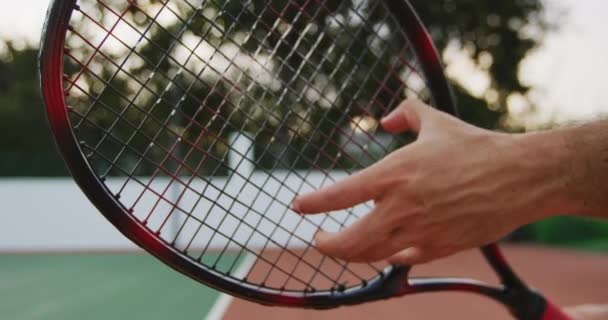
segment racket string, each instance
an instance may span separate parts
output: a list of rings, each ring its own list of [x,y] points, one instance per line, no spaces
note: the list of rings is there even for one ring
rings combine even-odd
[[[129,101],[127,105],[117,117],[108,130],[111,132],[118,123],[120,119],[124,118],[124,114],[129,110],[129,108],[133,103],[142,93],[147,84],[153,78],[149,77],[141,86],[141,87]],[[146,114],[136,129],[127,140],[127,144],[131,143],[137,132],[141,131],[148,118],[154,110],[160,104],[156,102]],[[124,65],[135,50],[130,50],[129,54],[125,58],[117,70],[107,83],[108,84],[119,74],[121,70],[124,70]],[[153,65],[152,73],[158,71],[164,58],[162,58],[154,67]],[[126,148],[123,147],[117,154],[115,157],[115,163],[122,156]],[[167,127],[171,118],[170,116],[163,122],[162,127]],[[152,143],[159,137],[161,132],[159,130],[152,139]],[[97,143],[96,148],[98,148],[103,144],[105,137]],[[158,12],[156,18],[167,4],[165,3]],[[150,24],[143,33],[144,34],[151,28],[152,24]],[[120,190],[124,190],[128,182],[128,179]],[[158,98],[162,100],[162,96],[169,90],[164,90],[162,95]],[[123,16],[121,16],[117,21],[123,20]],[[168,55],[168,50],[165,54],[165,56]],[[133,171],[137,170],[137,165]],[[108,175],[107,171],[104,175]],[[105,91],[106,87],[101,92]],[[163,165],[164,161],[160,163]],[[184,27],[183,31],[185,31]]]
[[[361,60],[362,56],[356,57],[356,58],[351,55],[350,52],[353,47],[359,44],[355,41],[351,41],[350,45],[347,45],[346,48],[341,48],[344,53],[334,69],[334,72],[329,76],[329,80],[333,80],[337,72],[342,70],[341,65],[345,61],[344,57],[349,57],[350,59],[355,61],[355,69],[351,70],[347,75],[346,73],[346,79],[352,78],[352,76],[357,70],[361,65]],[[330,54],[325,54],[322,58],[322,60],[317,64],[318,66],[316,70],[319,70],[321,66],[325,63]],[[352,99],[352,101],[356,101],[359,93],[364,90],[365,86],[359,86],[358,91]],[[352,39],[355,40],[361,36],[359,34],[361,30],[359,30],[359,33],[353,34],[347,31],[348,34],[350,34]],[[346,89],[346,85],[348,82],[344,81],[342,87],[338,91],[338,96]],[[319,32],[318,40],[327,35],[326,29]],[[363,82],[363,83],[367,83],[374,74],[369,72]],[[301,12],[310,19],[314,19],[316,15],[310,16],[305,11]],[[378,65],[383,59],[375,59],[375,65]],[[304,64],[309,60],[307,55],[303,57]],[[282,13],[277,13],[277,16],[282,17],[284,13],[280,12]],[[385,110],[386,106],[379,105],[380,108]],[[309,79],[305,81],[309,84],[313,81]],[[384,89],[387,87],[382,85],[379,87]],[[393,96],[397,95],[393,92],[389,93]],[[316,46],[318,44],[316,42],[312,47]],[[292,1],[290,4],[296,6]],[[316,14],[321,7],[321,6],[317,9]],[[311,78],[315,76],[314,71]],[[377,78],[373,79],[378,82]],[[367,131],[363,130],[366,135]],[[373,98],[371,102],[375,102]],[[388,50],[385,47],[384,51]],[[366,112],[368,110],[362,109]],[[297,48],[295,45],[292,47]],[[342,24],[339,21],[338,24]],[[373,67],[370,69],[374,69]]]
[[[272,270],[269,270],[265,278],[266,280],[270,275]],[[284,214],[279,220],[279,225],[283,218],[284,218]],[[281,256],[281,255],[278,256],[276,260],[280,260]],[[295,270],[297,267],[297,263],[294,267]],[[274,229],[272,233],[271,234],[271,238],[273,233],[274,235]],[[298,47],[297,45],[293,47],[295,48],[294,49]],[[289,239],[288,238],[287,243],[289,243]],[[287,278],[286,282],[288,280]],[[293,53],[293,50],[292,51]]]
[[[262,282],[266,282],[267,279],[271,276],[272,270],[273,269],[269,269],[267,273]],[[287,211],[286,211],[280,216],[278,224],[280,225],[284,218]],[[275,259],[275,265],[281,258],[282,254],[278,254],[280,255]],[[273,238],[272,237],[276,231],[276,228],[270,232],[270,238]],[[295,45],[294,44],[292,51],[292,52],[290,52],[288,56],[293,52],[299,47]],[[299,75],[299,70],[289,82],[290,83],[295,77]],[[294,270],[298,267],[299,261],[298,264],[294,265],[292,272]],[[286,246],[290,245],[289,244],[290,239],[291,238],[287,239]],[[267,243],[263,246],[262,252],[264,251],[267,245]],[[284,285],[283,283],[283,288],[287,281],[290,279],[286,279]],[[305,255],[306,251],[309,247],[308,247],[302,255],[303,256]],[[289,237],[293,236],[292,232]],[[319,224],[322,226],[323,222]],[[298,99],[298,101],[301,97],[301,95]],[[286,177],[287,180],[290,177]],[[341,225],[342,228],[345,225]],[[297,229],[297,226],[294,228]],[[299,41],[301,38],[297,40]],[[226,249],[225,247],[224,250]]]
[[[336,279],[340,279],[342,275],[346,270],[346,267],[343,267],[340,274]],[[299,264],[299,263],[293,266],[292,272],[296,270],[298,268]],[[327,257],[322,257],[320,264],[321,266],[323,263],[325,258]],[[302,255],[306,255],[306,251],[310,248],[306,248]],[[309,281],[312,282],[314,279],[314,273],[313,275]],[[270,271],[266,276],[267,279],[270,275]],[[349,141],[353,141],[352,136],[349,139]],[[319,224],[323,226],[324,221]],[[280,258],[280,255],[277,259],[277,262]],[[324,180],[321,184],[323,185],[325,181]],[[344,112],[343,117],[347,114],[345,113]],[[323,149],[324,145],[320,147]],[[285,285],[287,281],[286,279],[286,282],[282,285]],[[328,134],[331,136],[332,134],[333,133]],[[300,191],[302,190],[298,190],[298,194]],[[341,225],[342,228],[345,225]],[[327,216],[324,218],[327,219]],[[341,120],[338,121],[341,122]],[[310,174],[310,172],[307,173]],[[379,271],[381,270],[376,270]]]
[[[150,113],[147,112],[142,109],[144,108],[136,108],[147,115],[145,116],[150,116],[153,118]],[[178,137],[181,136],[180,134],[176,132],[172,132],[174,135]],[[122,95],[122,97],[126,100],[131,102],[126,96]],[[119,94],[121,93],[117,90],[114,90]],[[160,120],[154,119],[155,120],[160,123]],[[204,125],[200,124],[199,125],[199,126],[204,127]],[[166,128],[164,129],[169,129],[164,125],[162,126]],[[159,96],[159,100],[161,98],[163,98]],[[137,107],[135,104],[133,105],[136,107]],[[219,140],[219,137],[215,137],[218,138]],[[192,121],[194,121],[193,118]],[[139,129],[141,128],[136,128]],[[100,77],[99,79],[101,79]],[[153,140],[152,142],[154,142]]]
[[[282,84],[285,89],[283,90],[287,90],[294,91],[294,90],[291,85],[292,80],[295,80],[295,75],[293,78],[286,83],[284,81]],[[291,71],[295,71],[287,62],[287,59],[282,59],[281,68],[285,67],[292,68]],[[229,57],[226,56],[222,54],[221,50],[220,49],[216,47],[217,52],[223,56],[222,58],[228,59]],[[283,94],[281,94],[275,106],[281,103],[281,99],[283,98]],[[263,100],[270,91],[265,91],[263,96],[259,99]],[[323,92],[318,91],[318,89],[314,86],[313,85],[310,89],[317,90],[317,93],[321,94]],[[293,46],[292,52],[297,52],[297,46]],[[366,134],[371,138],[372,138],[367,131],[363,130],[361,131]],[[266,37],[264,40],[260,41],[260,45],[264,45],[263,44],[267,39]],[[240,70],[242,75],[246,74],[245,70]],[[265,68],[265,70],[263,71],[267,72],[274,72]],[[257,100],[248,96],[247,97],[247,98],[252,100],[253,101]],[[279,70],[273,73],[275,73],[280,74],[282,70]],[[302,79],[306,82],[310,84],[310,80]],[[360,64],[360,62],[358,59],[356,66],[357,64],[357,68]],[[275,52],[277,47],[275,46],[276,47],[272,49],[272,52]],[[214,70],[216,73],[221,74],[222,72]],[[206,20],[210,23],[213,24],[213,21],[210,20]],[[197,49],[187,49],[191,51],[193,52]],[[235,88],[238,86],[233,84],[232,83],[233,87],[231,88]],[[270,58],[274,58],[276,57],[272,54]],[[234,65],[237,69],[241,69],[238,66]],[[380,62],[382,60],[377,59],[376,62]],[[234,41],[233,40],[229,38],[226,40],[232,41]],[[254,59],[255,63],[259,63],[258,61]],[[305,64],[306,63],[308,59],[304,59]],[[238,15],[234,20],[238,20]],[[340,70],[340,68],[335,68],[336,70]],[[296,76],[299,74],[296,70]],[[352,76],[352,71],[349,75],[349,78],[351,74]],[[367,75],[371,77],[371,73]],[[176,14],[175,13],[176,17],[180,17]],[[264,68],[266,66],[262,65],[263,69]],[[383,151],[387,152],[389,151],[385,150]],[[173,12],[170,8],[169,10]],[[198,58],[202,61],[200,57]],[[269,114],[272,116],[272,113]],[[362,86],[359,88],[363,88]],[[358,147],[362,147],[364,146],[360,146]],[[356,159],[352,159],[350,160],[354,160]],[[212,2],[214,1],[209,1]],[[238,110],[238,105],[237,108]],[[306,119],[301,119],[304,120]]]
[[[342,28],[345,33],[350,35],[353,40],[349,47],[345,48],[344,52],[344,56],[356,61],[356,66],[359,67],[362,56],[356,57],[352,56],[350,53],[352,46],[359,44],[357,41],[360,37],[361,27],[356,33],[352,33],[347,25],[338,19],[334,19],[335,23]],[[370,3],[365,1],[359,1],[357,7],[353,8],[347,7],[348,11],[354,13],[361,22],[367,25],[368,28],[375,31],[375,27],[369,24],[367,19],[360,14],[364,5]],[[389,91],[391,90],[382,84],[385,83],[377,78],[374,78],[375,82],[374,84],[380,84],[379,89],[388,90],[388,93],[392,96],[396,96],[395,92]],[[331,11],[326,5],[324,1],[313,0],[320,5],[318,10],[322,8]],[[389,47],[394,45],[382,38],[384,37],[377,36],[386,46],[384,52]],[[375,5],[368,11],[374,11],[379,5],[384,3],[381,1],[374,1]],[[315,19],[315,15],[310,15],[305,11],[301,11],[302,14],[306,15],[308,19],[313,20]],[[388,10],[383,10],[384,14],[381,20],[386,20],[390,14]],[[383,62],[382,59],[375,59],[376,64]],[[326,28],[319,33],[325,35],[327,32]],[[290,5],[297,6],[297,3],[289,2]],[[379,105],[380,108],[385,109],[387,106]],[[334,70],[341,70],[339,65]],[[407,48],[410,49],[409,55],[412,56],[411,48]],[[373,73],[368,73],[368,77],[373,75]],[[277,14],[277,16],[282,17],[282,14]],[[383,56],[383,53],[376,55],[379,56]],[[367,84],[367,80],[363,82]],[[310,3],[308,0],[306,3]],[[308,59],[304,59],[306,62]],[[362,89],[364,86],[360,86]]]
[[[144,137],[152,142],[146,148],[143,154],[140,153],[138,163],[148,162],[152,162],[152,167],[157,167],[152,177],[144,187],[144,192],[150,192],[155,193],[152,187],[152,180],[163,173],[170,177],[171,180],[165,189],[159,196],[159,201],[169,202],[172,207],[171,211],[175,210],[180,211],[186,216],[185,220],[182,222],[178,232],[170,243],[173,247],[190,219],[196,220],[194,213],[196,206],[191,209],[182,210],[179,204],[182,198],[186,196],[186,191],[196,191],[191,185],[196,178],[203,180],[206,178],[197,174],[205,163],[207,159],[212,158],[219,163],[216,168],[212,170],[212,176],[215,176],[222,166],[230,172],[228,181],[221,190],[217,190],[219,194],[231,196],[225,188],[230,180],[234,178],[242,179],[252,184],[252,174],[246,177],[236,172],[234,168],[225,167],[226,156],[217,158],[213,152],[209,152],[216,144],[224,145],[228,144],[221,138],[226,131],[233,130],[240,132],[244,131],[245,127],[238,127],[235,123],[231,123],[232,115],[244,116],[237,113],[241,106],[248,100],[254,103],[260,98],[249,94],[252,90],[253,86],[249,86],[244,91],[239,83],[244,77],[249,77],[246,70],[240,70],[240,74],[238,79],[235,84],[230,83],[229,93],[233,91],[243,94],[243,98],[233,107],[233,111],[225,117],[226,125],[222,127],[213,139],[213,144],[203,150],[199,147],[200,142],[205,134],[214,135],[212,131],[206,132],[206,128],[210,126],[209,123],[205,124],[198,122],[197,118],[198,114],[205,111],[216,112],[218,116],[217,119],[222,119],[221,109],[213,111],[213,107],[207,109],[204,105],[210,95],[206,96],[202,101],[194,94],[192,89],[197,82],[203,83],[203,85],[208,86],[206,80],[202,79],[201,75],[204,69],[198,74],[193,77],[194,79],[188,88],[183,88],[178,80],[184,74],[189,74],[191,71],[187,64],[189,59],[194,55],[197,60],[204,61],[201,57],[196,54],[200,42],[192,49],[188,47],[179,40],[183,31],[176,36],[172,34],[175,39],[171,46],[179,46],[187,48],[190,54],[186,62],[182,64],[170,55],[173,49],[167,49],[159,46],[164,57],[159,60],[156,69],[152,72],[160,74],[168,81],[167,87],[159,94],[153,88],[149,88],[149,81],[144,81],[139,91],[133,99],[128,97],[129,93],[126,93],[124,97],[128,104],[126,108],[116,116],[115,121],[107,128],[99,127],[100,131],[104,132],[103,141],[99,141],[95,147],[97,153],[101,153],[102,145],[114,129],[118,123],[131,122],[124,116],[128,108],[131,112],[133,108],[145,114],[146,118],[132,128],[137,131],[141,131],[141,127],[150,119],[158,124],[159,129],[153,137]],[[310,114],[300,115],[295,113],[295,117],[301,120],[298,125],[294,127],[289,125],[287,116],[277,119],[284,122],[278,125],[276,131],[271,134],[273,136],[279,135],[281,130],[289,132],[289,139],[283,143],[287,145],[282,154],[284,155],[290,152],[295,155],[295,159],[283,160],[281,155],[276,156],[276,160],[270,169],[263,169],[268,175],[267,179],[260,185],[255,185],[259,189],[263,189],[270,180],[280,180],[273,176],[272,171],[282,166],[289,171],[288,176],[282,177],[287,181],[294,182],[293,177],[298,177],[301,181],[296,185],[292,187],[290,184],[283,181],[277,181],[281,187],[273,194],[264,193],[264,190],[257,190],[258,194],[254,198],[254,203],[260,195],[264,195],[270,197],[274,203],[278,203],[285,209],[280,215],[278,221],[274,221],[274,227],[271,232],[270,236],[266,235],[266,241],[264,247],[265,248],[271,243],[286,250],[293,236],[297,236],[297,230],[304,219],[300,220],[296,226],[292,229],[281,229],[282,222],[286,215],[290,214],[289,204],[281,200],[279,194],[284,188],[294,194],[298,194],[303,190],[304,186],[313,187],[317,187],[307,182],[307,179],[313,170],[309,170],[304,173],[297,172],[296,168],[298,161],[302,160],[314,169],[324,174],[324,180],[320,183],[323,185],[328,181],[335,181],[330,174],[332,170],[339,166],[339,158],[331,154],[325,152],[327,145],[333,145],[338,148],[342,148],[344,144],[349,143],[358,147],[373,159],[373,153],[367,152],[369,144],[375,144],[380,146],[383,152],[388,152],[384,145],[377,141],[370,131],[363,127],[360,122],[356,122],[348,113],[352,109],[362,112],[367,116],[372,117],[377,117],[377,114],[373,114],[374,105],[384,110],[383,113],[386,113],[392,104],[398,102],[400,94],[394,94],[389,97],[389,103],[383,105],[379,102],[375,102],[376,98],[384,94],[386,89],[390,90],[392,88],[385,84],[392,78],[400,75],[391,74],[387,73],[383,79],[376,78],[374,73],[370,72],[362,83],[367,83],[368,80],[373,77],[375,81],[380,83],[375,92],[370,92],[372,97],[367,105],[360,105],[357,98],[366,96],[365,89],[363,86],[358,87],[352,103],[348,104],[346,110],[334,124],[335,124],[329,133],[325,133],[319,124],[311,124],[312,120]],[[265,98],[270,95],[277,103],[269,109],[265,109],[270,113],[277,108],[282,101],[283,97],[293,93],[296,104],[304,101],[308,107],[314,107],[306,99],[303,92],[294,93],[295,89],[292,86],[294,82],[303,82],[314,90],[318,90],[317,86],[313,83],[314,79],[321,71],[321,67],[325,61],[330,60],[324,56],[318,66],[314,68],[312,72],[309,71],[310,76],[306,76],[300,71],[306,68],[306,63],[311,63],[306,57],[315,52],[317,47],[313,44],[307,52],[300,53],[300,44],[305,42],[308,37],[299,37],[298,45],[294,45],[289,53],[288,57],[303,54],[304,56],[302,64],[294,68],[280,56],[272,56],[269,58],[281,61],[279,72],[284,69],[292,69],[289,71],[295,71],[292,79],[288,79],[287,82],[281,82],[285,87],[281,94],[275,93],[269,90],[265,90],[262,97]],[[149,92],[153,96],[158,96],[158,101],[162,101],[169,87],[176,88],[184,93],[184,96],[192,96],[192,100],[200,100],[201,107],[197,109],[193,116],[189,115],[185,109],[180,110],[181,104],[173,105],[173,113],[179,113],[180,116],[184,117],[187,122],[186,126],[181,126],[181,130],[173,130],[170,126],[170,121],[176,121],[169,117],[163,121],[155,117],[152,111],[156,108],[160,106],[160,102],[148,110],[142,107],[137,106],[136,100],[143,91]],[[291,143],[302,129],[305,125],[313,125],[308,134],[312,136],[319,133],[324,140],[318,147],[313,140],[309,139],[305,142],[305,146],[318,148],[319,152],[315,153],[314,158],[310,158],[306,153],[292,146]],[[120,89],[111,87],[111,82],[116,78],[119,73],[124,73],[137,82],[141,81],[134,75],[130,75],[130,72],[124,66],[128,57],[122,63],[118,65],[115,75],[108,80],[104,80],[100,76],[98,80],[106,82],[106,86],[101,92],[108,90],[115,91],[120,95]],[[179,65],[180,70],[184,70],[185,72],[176,74],[173,78],[164,75],[164,70],[159,70],[160,64],[164,62],[172,60],[175,65]],[[296,265],[286,273],[287,275],[294,274],[293,270],[297,269],[300,263],[305,263],[304,258],[309,250],[314,248],[312,244],[309,240],[305,240],[307,245],[303,253],[293,253],[293,255],[298,257],[298,261]],[[121,150],[113,161],[108,160],[112,167],[119,165],[120,157],[129,150],[132,154],[134,151],[126,147],[132,142],[133,137],[138,133],[134,133],[126,142],[122,142],[123,145]],[[183,189],[176,200],[168,201],[166,197],[167,190],[175,183],[180,184]],[[175,142],[171,147],[167,148],[160,146],[154,144],[155,140],[161,135],[172,135]],[[281,244],[272,243],[274,233],[278,230],[284,231],[290,234],[285,245]],[[245,219],[248,214],[254,213],[263,217],[265,215],[253,209],[250,205],[247,214],[238,222],[239,224],[234,230],[231,236],[223,235],[227,240],[232,241],[234,237],[234,233],[238,232],[241,223],[246,223]],[[145,155],[153,149],[162,149],[161,151],[165,153],[163,159],[160,163],[156,163]],[[188,163],[190,159],[190,155],[195,151],[204,154],[204,157],[200,159],[196,165],[191,167]],[[265,118],[260,130],[254,134],[251,142],[254,142],[263,132],[267,124],[274,117],[270,116]],[[190,139],[184,135],[193,127],[198,127],[200,131],[198,136],[194,135],[196,137],[194,142],[189,141]],[[86,111],[92,113],[95,106],[104,108],[113,112],[113,108],[109,106],[103,106],[103,102],[99,99],[92,103],[90,108]],[[223,208],[226,214],[224,218],[228,217],[233,206],[238,205],[243,205],[244,203],[238,201],[238,199],[232,199],[231,204],[227,208]],[[130,172],[123,172],[128,179],[138,180],[134,183],[141,183],[135,175],[139,165]],[[178,165],[177,170],[166,170],[165,163],[170,160],[175,161]],[[278,261],[282,259],[283,253],[292,254],[291,250],[281,252],[276,260],[270,263],[271,268],[278,266]],[[350,121],[353,127],[350,132],[344,130],[340,124],[346,121],[346,117]],[[355,64],[355,68],[346,77],[350,77],[357,72],[357,69],[361,67],[361,62],[363,58],[359,57]],[[180,174],[183,169],[192,173],[188,181],[182,181]],[[339,145],[331,137],[335,135],[337,131],[346,141]],[[243,154],[239,154],[238,150],[230,150],[242,158],[236,168],[240,167],[244,162],[249,161]],[[333,76],[337,76],[339,72],[342,72],[342,65],[334,71],[328,82],[337,81]],[[201,223],[198,230],[193,234],[188,244],[188,249],[201,229],[205,225]],[[141,40],[144,40],[154,46],[154,40],[149,38],[144,31],[141,35]],[[368,144],[366,145],[365,139],[358,140],[355,133],[361,133],[369,138]],[[187,155],[180,154],[179,150],[182,148],[182,144],[188,145]],[[271,144],[267,144],[262,153],[275,157],[272,152],[268,152]],[[320,165],[320,159],[324,157],[330,161],[330,165]],[[222,106],[233,105],[233,102],[229,99],[224,99]],[[82,72],[89,72],[94,73],[88,65],[82,68]],[[71,80],[71,87],[77,84],[81,75],[78,75],[75,80]],[[229,250],[229,246],[225,245],[222,249],[220,257]],[[241,251],[246,250],[249,241],[253,234],[252,232],[246,244],[240,248]],[[130,182],[128,180],[121,188],[119,194],[125,190]],[[115,64],[111,58],[101,53],[101,55],[104,59],[109,60],[111,64]],[[81,121],[91,122],[95,123],[95,120],[88,119],[88,113]],[[167,2],[163,2],[163,8],[175,14],[170,7],[166,7]],[[162,223],[161,228],[164,227],[172,213],[170,213]],[[319,227],[323,226],[324,222],[318,223],[307,221],[315,226]],[[316,271],[313,278],[322,266],[323,262],[315,266]],[[234,67],[238,69],[238,65],[231,61],[231,64],[226,68]],[[139,51],[132,49],[129,56],[133,53],[139,56]],[[402,83],[396,91],[401,91],[406,85]],[[223,55],[219,46],[215,48],[219,55]],[[269,269],[265,279],[268,278],[273,271],[273,269]],[[87,88],[77,87],[86,95]],[[344,156],[353,158],[353,160],[358,160],[346,152]],[[332,283],[338,284],[338,280],[341,276],[340,274]],[[210,91],[214,91],[219,82],[215,83]],[[198,195],[200,200],[204,199],[205,192],[202,192],[203,195]],[[263,256],[263,250],[255,255],[259,257]],[[184,23],[183,30],[188,29],[188,23]],[[102,176],[107,176],[111,174],[110,169]],[[209,186],[213,183],[208,183],[205,188],[214,188],[214,186]],[[389,50],[386,46],[381,54],[382,55]],[[243,185],[237,194],[243,191],[246,185]],[[259,162],[255,161],[251,161],[254,165],[259,166]],[[91,56],[92,60],[100,53],[96,53]],[[213,69],[209,62],[204,66]],[[236,263],[236,259],[229,270],[230,272]],[[397,68],[392,66],[388,70],[393,71]],[[346,269],[348,265],[343,265],[343,273]],[[304,13],[299,15],[306,18],[306,11]],[[307,16],[310,20],[317,15]],[[341,222],[340,228],[344,227],[345,222]],[[345,61],[344,54],[339,61]],[[255,79],[249,78],[253,85]],[[219,74],[222,71],[214,70],[214,72]],[[329,219],[330,216],[324,216],[324,219]],[[213,241],[208,241],[207,248],[211,243]],[[283,288],[287,283],[288,279],[283,284]],[[323,91],[317,91],[323,96]],[[325,116],[331,111],[325,111]],[[357,216],[352,211],[350,215]],[[139,198],[140,200],[143,196],[143,192]],[[256,38],[251,32],[252,38]],[[306,283],[310,284],[312,281],[310,280]],[[168,98],[165,103],[169,104]],[[72,57],[75,61],[77,57]],[[259,45],[258,49],[263,48]],[[377,63],[381,60],[376,59]],[[409,71],[416,72],[414,69]],[[153,20],[154,17],[148,17]],[[321,36],[316,39],[322,39]],[[343,88],[346,86],[343,82]],[[239,218],[237,215],[233,218]],[[321,33],[325,34],[326,30]],[[152,21],[150,25],[155,23]],[[248,119],[253,121],[256,119]],[[359,163],[359,167],[363,166]],[[350,172],[347,168],[346,172]],[[153,212],[149,212],[150,216]],[[275,73],[278,71],[271,71]],[[263,105],[260,107],[267,107]]]
[[[221,231],[216,229],[212,225],[207,225],[201,220],[197,220],[200,224],[204,225],[210,229],[214,229],[214,232],[220,235],[227,240],[247,251],[250,253],[255,255],[260,259],[272,265],[274,269],[279,270],[285,274],[292,276],[288,271],[282,270],[279,265],[277,265],[263,257],[253,250],[238,242]],[[86,144],[82,144],[82,147],[89,151],[122,173],[128,175],[128,173],[120,167],[115,165],[112,160],[90,146]],[[298,254],[287,248],[282,246],[271,238],[272,242],[283,250],[282,252],[286,252],[298,259]],[[148,189],[148,191],[152,192],[160,199],[168,204],[172,205],[173,201],[168,199],[153,189]],[[328,280],[333,282],[337,281],[334,278],[324,273],[323,270],[317,269],[318,273],[323,276]],[[95,126],[100,130],[105,131],[105,129],[88,120],[84,120]],[[185,210],[177,206],[176,209],[186,215],[189,214]],[[266,235],[250,226],[249,227],[254,231],[265,237]],[[113,134],[106,132],[112,139],[119,140]],[[145,187],[143,183],[136,179],[133,180]],[[298,279],[303,284],[308,284],[305,281]],[[313,264],[308,267],[314,268]],[[200,197],[204,197],[204,195],[199,194]],[[200,262],[201,257],[197,258]],[[197,219],[196,217],[192,217],[192,219]],[[234,216],[234,218],[239,219],[238,217]],[[155,233],[159,234],[160,230]],[[226,214],[230,214],[227,210]],[[246,224],[248,222],[241,221]],[[168,171],[167,174],[171,174]],[[308,262],[304,261],[302,262],[306,263]]]
[[[191,218],[196,220],[202,226],[206,226],[215,233],[219,234],[226,239],[240,246],[244,250],[254,254],[245,244],[241,244],[232,240],[232,237],[230,237],[210,225],[206,224],[204,220],[199,220],[189,213],[176,205],[174,208]],[[118,141],[125,146],[129,148],[132,152],[137,152],[130,148],[126,143],[121,141],[111,133],[94,122],[84,116],[79,114],[85,121],[94,125],[98,130],[102,131],[110,137]],[[246,225],[259,234],[265,237],[275,245],[282,248],[291,255],[299,259],[303,257],[289,250],[284,246],[278,243],[267,235],[260,232],[251,225]],[[166,198],[163,193],[161,194],[145,185],[137,179],[133,180],[142,185],[148,191],[153,193],[161,200],[171,205],[175,205],[175,202]],[[141,155],[142,159],[145,159],[160,169],[166,174],[171,176],[173,173],[169,171],[145,156],[146,155]],[[318,274],[323,276],[328,280],[333,281],[337,284],[333,278],[323,273],[319,268],[312,265],[306,261],[300,260],[304,263],[318,271]],[[105,161],[113,167],[120,169],[121,173],[126,174],[128,177],[133,178],[133,176],[121,168],[116,166],[116,163],[103,157]],[[263,214],[258,212],[258,215],[270,222],[276,225],[284,231],[289,233],[297,237],[297,235],[272,221],[267,219]],[[222,207],[221,209],[228,215],[232,216],[233,218],[240,219],[239,217],[232,215],[228,209]],[[206,198],[204,193],[199,193],[193,189],[189,190],[196,193],[199,198]],[[102,155],[99,151],[92,147],[84,145],[90,150],[99,155]],[[271,267],[278,269],[275,261],[271,263],[265,259],[261,259],[264,261],[270,263]],[[362,280],[364,279],[351,270],[348,270],[350,274],[357,277]],[[218,203],[217,199],[206,199],[216,204]],[[190,188],[179,179],[177,181],[182,184],[186,188]],[[307,242],[308,240],[298,237],[299,241]],[[164,220],[163,225],[167,222],[168,216]],[[145,225],[147,222],[147,218],[142,221]],[[313,246],[313,244],[308,241],[308,246]],[[188,169],[194,174],[196,170]],[[198,261],[202,258],[203,253],[199,256]],[[343,264],[345,263],[334,260],[337,263]],[[247,223],[243,220],[239,222],[246,224]],[[250,206],[251,212],[255,212]],[[256,256],[260,257],[262,256],[256,253]],[[207,186],[214,186],[211,184],[207,184]],[[244,203],[240,203],[241,205],[245,205]],[[156,233],[160,233],[159,229]],[[73,111],[72,112],[77,114],[77,112]],[[169,156],[172,153],[168,152]],[[291,273],[284,273],[289,275]],[[204,177],[198,177],[202,179]]]
[[[127,99],[128,101],[128,98],[124,98]]]

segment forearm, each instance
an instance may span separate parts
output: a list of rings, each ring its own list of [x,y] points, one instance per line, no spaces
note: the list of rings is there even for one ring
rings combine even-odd
[[[518,139],[525,145],[521,148],[531,157],[522,161],[532,161],[531,167],[538,171],[540,184],[545,193],[539,213],[544,217],[562,214],[570,214],[608,218],[608,120],[603,120],[582,125],[544,132],[525,135]]]
[[[568,191],[573,193],[572,200],[576,211],[571,213],[583,215],[608,218],[608,120],[603,120],[576,127],[559,130],[558,134],[564,136],[566,158],[569,165],[566,174]]]

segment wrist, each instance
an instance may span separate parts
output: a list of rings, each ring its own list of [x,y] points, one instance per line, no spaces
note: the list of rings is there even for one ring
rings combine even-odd
[[[608,122],[603,121],[563,129],[556,132],[563,137],[563,153],[567,156],[563,159],[567,165],[565,172],[565,183],[567,196],[571,203],[571,209],[568,213],[584,216],[592,216],[605,217],[608,206],[608,190],[607,186],[608,176],[608,150],[606,142],[606,130]]]
[[[527,217],[527,223],[553,216],[576,213],[580,210],[578,198],[573,190],[576,179],[572,179],[574,168],[572,149],[568,147],[570,143],[568,134],[562,131],[551,131],[530,133],[513,136],[513,142],[514,154],[520,163],[519,167],[526,183],[522,196],[527,198],[528,204],[522,213]]]

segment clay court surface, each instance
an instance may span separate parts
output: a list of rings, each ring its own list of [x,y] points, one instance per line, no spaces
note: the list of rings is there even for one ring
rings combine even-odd
[[[501,306],[483,298],[467,294],[453,293],[412,296],[355,307],[343,308],[330,311],[311,311],[264,307],[234,299],[224,314],[224,319],[303,319],[327,320],[344,319],[414,319],[418,320],[429,319],[512,319]],[[602,255],[563,250],[535,247],[509,246],[504,248],[505,254],[516,270],[531,286],[539,289],[559,305],[566,306],[587,303],[608,303],[608,255]],[[471,251],[414,269],[413,275],[443,275],[472,277],[493,283],[497,281],[491,270],[477,251]]]

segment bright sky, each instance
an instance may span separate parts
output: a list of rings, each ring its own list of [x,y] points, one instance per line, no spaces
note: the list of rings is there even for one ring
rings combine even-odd
[[[604,0],[551,0],[546,1],[551,11],[557,16],[556,11],[566,9],[567,13],[561,18],[554,22],[561,26],[557,32],[546,38],[544,45],[526,60],[520,71],[522,79],[535,87],[534,98],[538,106],[542,108],[541,117],[537,120],[541,122],[552,115],[559,121],[564,121],[594,118],[599,114],[608,115],[608,84],[605,80],[608,72],[608,43],[605,32],[608,28],[608,20],[606,14],[608,3]]]
[[[545,0],[551,17],[560,17],[556,22],[561,29],[546,38],[545,44],[526,60],[520,72],[525,82],[535,87],[533,97],[540,109],[538,116],[521,120],[533,125],[552,119],[566,121],[592,118],[601,113],[608,114],[608,84],[605,80],[608,73],[608,44],[605,33],[608,28],[608,21],[606,14],[608,7],[606,0]],[[12,1],[5,3],[4,10],[0,11],[0,38],[11,38],[34,43],[38,41],[46,10],[49,0],[25,0],[24,2]],[[566,10],[567,14],[560,16],[559,12]]]

